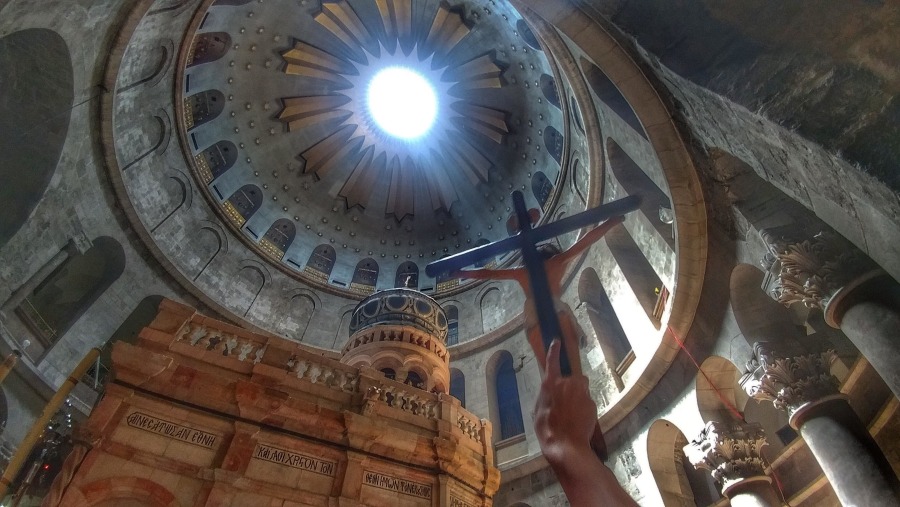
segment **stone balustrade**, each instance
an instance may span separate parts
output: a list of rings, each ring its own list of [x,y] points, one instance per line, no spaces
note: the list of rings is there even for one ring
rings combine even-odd
[[[445,364],[449,365],[449,355],[445,345],[438,340],[424,333],[403,327],[386,325],[359,331],[348,343],[342,351],[343,355],[359,347],[375,343],[386,342],[397,342],[406,343],[423,348],[441,359]]]

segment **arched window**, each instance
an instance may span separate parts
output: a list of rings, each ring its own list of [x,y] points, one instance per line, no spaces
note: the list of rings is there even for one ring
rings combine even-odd
[[[367,258],[360,261],[356,267],[351,282],[351,290],[358,293],[368,295],[374,293],[377,283],[379,272],[379,265],[373,258]]]
[[[542,50],[537,38],[530,27],[524,19],[519,19],[516,23],[516,28],[519,34],[528,45],[534,49],[538,50]]]
[[[482,316],[483,332],[486,333],[501,326],[504,322],[504,317],[501,310],[502,306],[501,295],[500,291],[496,286],[487,288],[481,296],[479,301]]]
[[[581,112],[575,97],[570,98],[571,113],[575,120],[576,125],[582,133],[586,133],[585,127]]]
[[[641,306],[654,326],[659,329],[661,322],[660,302],[666,304],[664,300],[668,292],[658,275],[634,240],[624,228],[618,227],[611,230],[605,237],[609,249]]]
[[[459,338],[459,313],[458,309],[455,305],[451,305],[446,308],[446,312],[448,324],[448,330],[447,345],[450,346],[458,344]]]
[[[188,59],[188,67],[216,61],[227,53],[231,46],[231,36],[226,32],[206,32],[196,36],[190,53]]]
[[[557,129],[551,126],[549,126],[544,129],[543,136],[544,142],[547,150],[557,163],[561,163],[564,149],[564,137]]]
[[[225,103],[225,98],[223,93],[217,90],[209,90],[190,96],[187,100],[185,111],[186,128],[189,130],[213,120],[221,114],[224,109]]]
[[[243,226],[246,222],[262,205],[263,195],[260,189],[254,185],[245,185],[235,192],[223,205],[228,217],[239,227]]]
[[[308,274],[321,281],[326,284],[336,262],[336,253],[333,247],[326,244],[322,244],[315,248],[315,250],[311,253],[304,270]]]
[[[578,289],[579,299],[585,306],[590,323],[595,333],[602,353],[613,376],[619,390],[623,389],[621,376],[632,362],[634,358],[632,347],[613,308],[606,292],[594,268],[587,268],[582,273],[579,280]]]
[[[561,109],[561,102],[554,78],[548,74],[542,74],[539,83],[544,96],[550,104]]]
[[[418,373],[410,370],[407,374],[407,377],[404,383],[420,389],[424,389],[425,385],[421,377]]]
[[[125,267],[125,254],[123,248],[115,239],[108,237],[99,237],[92,242],[92,246],[86,251],[71,256],[32,291],[16,309],[17,314],[31,330],[45,349],[53,345],[121,275]]]
[[[0,200],[3,204],[3,211],[0,215],[0,249],[25,224],[40,201],[55,172],[66,140],[74,96],[73,73],[69,49],[64,39],[54,31],[45,29],[25,29],[0,38],[0,76],[29,76],[29,79],[4,79],[0,96],[0,117],[4,118],[4,125],[18,125],[0,137],[0,148],[4,158],[0,166]]]
[[[295,238],[296,232],[296,227],[289,219],[278,219],[268,230],[260,242],[260,247],[269,255],[278,260],[282,260],[287,250]]]
[[[503,351],[496,366],[495,375],[495,387],[500,440],[505,440],[524,433],[524,424],[522,416],[515,369],[514,368],[512,355],[508,351]]]
[[[610,137],[607,141],[607,151],[609,158],[609,165],[616,180],[626,195],[640,195],[642,199],[641,204],[641,213],[646,219],[673,250],[675,246],[673,225],[662,221],[660,214],[661,209],[672,210],[672,205],[670,199],[665,193],[625,151]]]
[[[456,398],[461,402],[461,407],[466,408],[465,387],[465,379],[464,374],[459,370],[451,367],[450,374],[450,395]]]
[[[543,209],[551,197],[554,187],[551,181],[542,171],[538,171],[533,175],[531,183],[533,195],[541,207]]]
[[[682,449],[687,445],[688,441],[682,432],[671,422],[662,419],[654,422],[650,427],[648,435],[648,458],[652,476],[658,487],[664,505],[714,505],[721,497],[710,474],[704,470],[696,470],[686,457]]]
[[[633,130],[646,139],[647,137],[642,125],[631,106],[615,85],[597,65],[582,57],[580,63],[588,83],[599,100],[630,126]]]
[[[419,269],[416,263],[408,260],[399,266],[396,274],[394,286],[400,288],[418,289],[419,285]]]
[[[396,373],[394,369],[388,368],[384,368],[380,370],[382,374],[384,374],[385,377],[390,380],[395,380],[396,378]]]
[[[195,162],[198,170],[206,184],[211,182],[223,174],[234,165],[237,159],[238,152],[234,144],[229,141],[219,141],[202,152],[195,157]]]

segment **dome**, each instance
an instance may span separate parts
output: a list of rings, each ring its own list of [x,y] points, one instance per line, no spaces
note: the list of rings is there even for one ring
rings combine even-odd
[[[356,298],[391,286],[389,274],[412,262],[419,271],[429,262],[507,236],[511,190],[529,190],[529,207],[541,216],[562,173],[559,155],[563,151],[565,115],[547,97],[559,97],[553,77],[554,68],[514,8],[505,2],[449,4],[437,1],[378,1],[340,0],[315,6],[277,0],[265,2],[214,2],[193,29],[194,44],[179,68],[175,110],[183,149],[201,193],[226,225],[267,263],[306,284]],[[432,96],[433,119],[423,122],[423,133],[410,136],[390,127],[391,116],[404,108],[384,82],[384,72],[406,72],[393,86],[416,98],[407,88],[417,82]],[[424,279],[419,288],[437,288],[443,281]],[[455,288],[459,281],[438,288],[439,292]],[[415,121],[400,117],[393,122],[410,125]],[[542,190],[531,195],[536,180]]]
[[[350,325],[350,334],[354,336],[358,332],[377,325],[400,325],[411,326],[439,339],[442,343],[446,344],[448,329],[448,321],[445,312],[435,300],[417,291],[406,289],[392,289],[377,293],[363,300],[354,311]]]

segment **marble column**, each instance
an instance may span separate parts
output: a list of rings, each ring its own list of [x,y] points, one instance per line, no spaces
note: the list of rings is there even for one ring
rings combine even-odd
[[[771,401],[775,407],[787,411],[790,424],[801,436],[818,462],[843,505],[857,505],[900,506],[900,482],[881,450],[839,390],[838,380],[830,373],[831,366],[837,358],[833,351],[785,357],[774,350],[769,344],[757,343],[754,347],[754,357],[748,364],[748,371],[741,379],[741,386],[755,399]]]
[[[800,303],[810,308],[821,309],[828,324],[841,330],[872,365],[896,396],[900,397],[900,285],[847,240],[832,232],[821,232],[811,236],[796,225],[760,231],[761,237],[770,249],[763,262],[768,271],[763,287],[774,299],[788,306]]]
[[[737,421],[723,422],[710,421],[694,441],[684,447],[685,454],[696,469],[709,469],[712,476],[721,486],[722,494],[727,497],[733,507],[775,507],[783,505],[772,485],[772,479],[764,473],[768,464],[761,455],[761,450],[767,443],[764,431],[758,423],[749,423]]]

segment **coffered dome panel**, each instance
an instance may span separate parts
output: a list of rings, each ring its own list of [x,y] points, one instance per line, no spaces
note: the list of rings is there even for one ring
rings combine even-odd
[[[312,285],[354,295],[372,292],[352,282],[356,266],[365,258],[377,262],[380,275],[371,289],[392,288],[400,265],[416,264],[420,269],[433,260],[506,236],[511,190],[531,188],[537,172],[551,184],[559,181],[565,113],[546,98],[554,69],[546,55],[523,38],[521,16],[505,2],[447,2],[423,0],[345,0],[326,2],[267,0],[236,5],[217,2],[196,14],[191,45],[178,75],[177,120],[195,179],[205,196],[239,238],[277,268]],[[372,84],[381,71],[394,67],[413,73],[429,85],[436,100],[434,125],[415,139],[394,135],[378,122],[372,111],[389,98],[374,94]],[[332,269],[326,273],[307,262],[321,244],[335,250]],[[529,190],[530,208],[545,209],[547,195],[539,203]],[[436,281],[422,277],[420,288],[436,287]],[[410,80],[402,78],[395,86],[404,91]],[[414,96],[387,108],[402,109]]]

